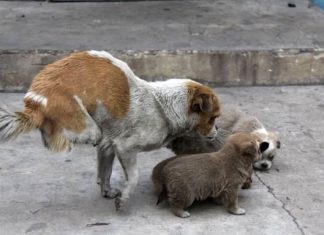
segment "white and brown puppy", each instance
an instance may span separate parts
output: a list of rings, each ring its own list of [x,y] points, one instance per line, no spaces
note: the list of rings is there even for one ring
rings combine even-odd
[[[177,154],[182,154],[205,153],[218,151],[222,146],[226,138],[231,134],[239,132],[253,133],[257,135],[265,142],[269,143],[267,150],[262,153],[262,158],[253,163],[254,168],[260,170],[268,170],[272,166],[272,162],[277,153],[277,149],[280,148],[280,142],[276,134],[267,131],[263,124],[255,117],[241,111],[235,107],[225,106],[221,108],[221,114],[219,118],[217,118],[216,124],[218,128],[218,136],[212,141],[202,138],[198,135],[188,135],[177,138],[171,142],[168,146],[171,149]]]
[[[74,53],[45,67],[34,79],[29,90],[24,99],[25,107],[24,111],[12,113],[4,109],[0,109],[0,139],[5,140],[12,139],[23,133],[36,129],[40,130],[45,146],[54,151],[70,150],[71,143],[90,143],[98,146],[98,175],[103,195],[110,198],[117,197],[115,202],[117,210],[125,204],[136,186],[138,178],[136,155],[139,152],[158,148],[168,143],[171,139],[188,131],[192,131],[211,138],[216,137],[215,119],[219,114],[219,104],[218,99],[214,92],[209,88],[191,80],[174,79],[162,82],[147,82],[137,77],[127,64],[104,51],[90,51]],[[116,154],[123,167],[127,182],[121,194],[119,190],[111,188],[110,181],[112,164]]]
[[[262,157],[261,153],[270,145],[266,142],[260,142],[260,138],[255,135],[246,133],[237,133],[230,136],[226,141],[223,147],[217,153],[208,153],[178,156],[164,160],[153,169],[152,178],[157,194],[159,197],[158,203],[166,197],[174,214],[180,217],[186,217],[190,216],[189,212],[184,210],[188,207],[196,200],[204,200],[208,198],[221,198],[229,212],[238,215],[245,214],[245,210],[238,206],[238,192],[242,185],[246,180],[252,170],[252,162]]]

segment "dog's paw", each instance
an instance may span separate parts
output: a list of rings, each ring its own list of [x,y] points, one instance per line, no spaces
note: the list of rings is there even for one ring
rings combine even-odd
[[[116,196],[115,203],[115,208],[117,212],[123,212],[127,210],[128,206],[128,199],[126,199],[120,196],[118,196],[117,198]]]
[[[179,208],[171,208],[173,213],[177,216],[181,218],[185,218],[190,217],[190,213],[189,212]]]
[[[252,178],[250,177],[249,176],[243,184],[241,188],[243,189],[247,189],[251,188],[252,182]]]
[[[244,215],[246,213],[245,209],[241,208],[239,208],[235,210],[229,210],[229,212],[235,215]]]
[[[251,182],[246,181],[246,183],[245,181],[241,188],[243,189],[247,189],[251,188]]]
[[[178,216],[182,218],[186,218],[190,217],[191,214],[187,211],[184,211],[178,214]]]
[[[101,193],[103,197],[110,199],[113,199],[119,197],[121,195],[121,191],[118,189],[114,188],[110,188],[108,189],[103,189]]]

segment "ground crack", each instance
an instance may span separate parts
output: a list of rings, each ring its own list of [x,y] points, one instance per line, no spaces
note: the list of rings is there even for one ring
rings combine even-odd
[[[266,184],[257,173],[256,171],[255,174],[255,175],[261,183],[262,184],[267,188],[269,193],[278,201],[282,204],[281,208],[287,212],[287,213],[292,219],[295,224],[302,235],[305,235],[305,233],[297,221],[297,218],[293,215],[292,214],[288,208],[286,208],[286,205],[284,201],[283,201],[279,198],[276,195],[273,191],[274,191],[274,189]]]

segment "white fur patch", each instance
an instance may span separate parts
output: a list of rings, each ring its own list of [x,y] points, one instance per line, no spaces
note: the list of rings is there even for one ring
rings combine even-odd
[[[269,154],[275,147],[274,143],[273,142],[269,137],[268,135],[269,135],[267,131],[263,126],[262,128],[258,129],[252,132],[254,133],[258,133],[266,136],[265,137],[263,140],[263,141],[267,141],[269,143],[269,147],[262,153],[265,154]]]
[[[268,135],[268,134],[267,130],[263,127],[254,131],[253,132],[262,134],[267,135]]]
[[[263,153],[268,154],[270,153],[268,152],[271,152],[274,148],[275,150],[275,146],[272,140],[270,139],[266,140],[269,142],[269,146],[265,152]]]
[[[75,99],[79,106],[85,117],[86,125],[86,127],[81,133],[77,134],[71,131],[64,129],[63,129],[65,137],[72,142],[77,143],[98,144],[98,142],[101,138],[101,131],[95,122],[89,114],[83,104],[81,99],[77,96],[73,96],[74,100]]]
[[[126,63],[114,57],[109,53],[105,51],[98,51],[92,50],[87,52],[89,55],[98,57],[108,59],[113,64],[122,70],[126,76],[130,79],[132,79],[136,78],[136,76]]]
[[[28,91],[30,92],[27,92],[24,98],[24,99],[28,99],[40,104],[44,106],[45,108],[46,106],[48,101],[47,98],[42,95],[36,94],[36,93],[32,91]]]

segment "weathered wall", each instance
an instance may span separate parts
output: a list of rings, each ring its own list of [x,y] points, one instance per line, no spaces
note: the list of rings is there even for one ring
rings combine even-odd
[[[272,85],[307,85],[324,84],[324,50],[311,50],[281,50],[247,51],[111,51],[112,54],[128,63],[138,76],[147,80],[160,80],[174,77],[183,78],[190,78],[203,82],[221,86]],[[27,89],[33,77],[41,69],[46,65],[70,53],[72,51],[0,51],[0,91],[23,91]]]

